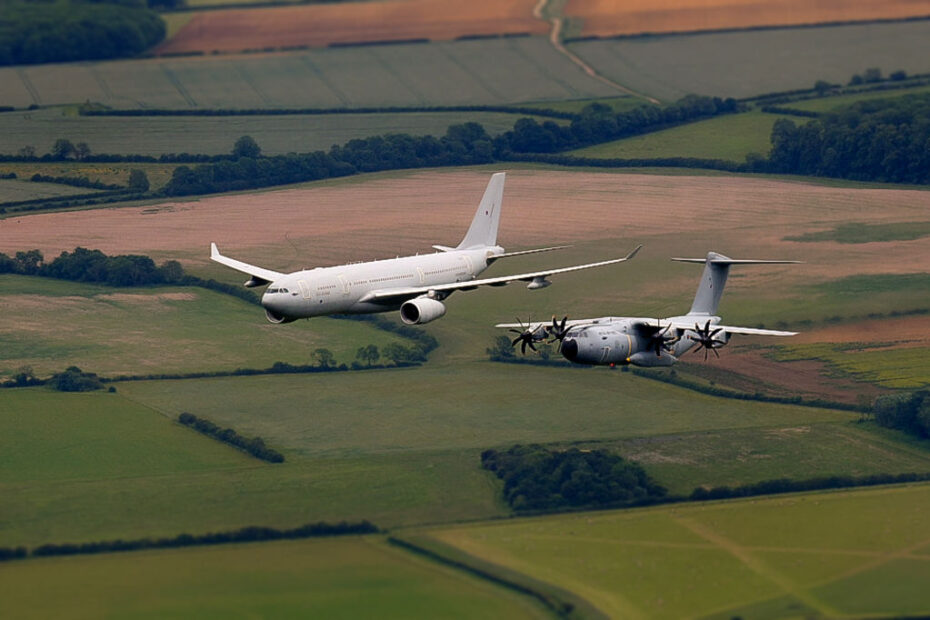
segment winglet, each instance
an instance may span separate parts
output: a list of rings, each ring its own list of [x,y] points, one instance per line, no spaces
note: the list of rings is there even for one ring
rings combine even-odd
[[[266,269],[245,263],[222,255],[219,251],[216,244],[211,241],[211,260],[220,263],[238,271],[245,273],[251,276],[249,280],[244,284],[247,287],[252,287],[259,286],[273,282],[283,277],[285,274]]]
[[[211,259],[216,260],[217,258],[221,258],[222,256],[218,250],[217,246],[215,242],[211,242]]]
[[[626,256],[624,260],[629,260],[633,258],[641,249],[644,245],[640,244],[635,248]]]

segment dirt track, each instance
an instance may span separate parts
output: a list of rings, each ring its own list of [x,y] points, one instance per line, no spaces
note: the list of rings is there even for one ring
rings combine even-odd
[[[831,228],[838,222],[928,221],[930,193],[916,190],[855,189],[741,177],[676,176],[517,170],[507,175],[499,243],[511,249],[540,245],[610,239],[625,247],[639,241],[656,251],[705,252],[708,248],[737,255],[796,257],[806,261],[805,278],[834,277],[859,273],[922,272],[930,262],[930,244],[925,240],[847,245],[832,242],[802,243],[782,241],[784,236]],[[0,251],[8,254],[39,247],[48,257],[78,246],[101,249],[105,252],[206,257],[210,240],[245,260],[273,257],[279,269],[390,257],[399,253],[429,252],[431,243],[456,245],[467,228],[490,174],[485,170],[458,171],[420,171],[407,174],[346,179],[305,188],[212,197],[196,201],[176,200],[153,206],[23,216],[0,221]]]

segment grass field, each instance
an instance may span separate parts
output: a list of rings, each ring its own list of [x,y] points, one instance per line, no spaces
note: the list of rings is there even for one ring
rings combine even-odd
[[[930,222],[912,222],[876,224],[871,225],[855,222],[838,225],[831,230],[786,237],[787,241],[815,242],[822,241],[834,241],[845,244],[856,244],[887,241],[908,241],[930,236]]]
[[[921,389],[930,386],[930,363],[928,359],[929,350],[925,347],[903,347],[894,343],[870,345],[866,344],[857,345],[844,343],[834,345],[824,344],[792,345],[779,346],[772,354],[777,361],[785,361],[816,359],[826,361],[834,371],[850,377],[858,381],[874,383],[883,387],[902,389]]]
[[[825,112],[850,105],[860,101],[895,98],[930,92],[930,87],[916,87],[914,88],[903,88],[899,90],[888,90],[865,92],[857,94],[843,95],[793,102],[788,107],[818,112]]]
[[[281,330],[266,322],[260,307],[226,295],[195,287],[117,288],[3,274],[0,278],[0,310],[6,318],[0,330],[0,377],[8,377],[23,366],[31,366],[38,376],[46,376],[72,365],[106,376],[189,372],[269,367],[278,360],[300,365],[312,363],[311,353],[319,347],[331,349],[338,363],[351,363],[359,346],[406,341],[363,323],[325,318],[295,325],[296,329]]]
[[[378,537],[365,537],[236,545],[211,548],[140,552],[89,557],[41,559],[0,566],[0,612],[4,617],[27,618],[167,617],[176,618],[288,617],[347,618],[369,617],[376,611],[379,618],[443,617],[448,618],[549,618],[531,599],[462,573],[439,566],[388,546]]]
[[[770,138],[773,124],[780,117],[756,111],[746,113],[722,116],[660,131],[576,150],[568,153],[581,157],[604,158],[642,158],[687,157],[719,159],[742,162],[750,152],[766,156],[771,147]]]
[[[174,153],[219,154],[230,153],[236,140],[245,134],[253,137],[266,155],[327,150],[334,145],[342,145],[352,139],[390,133],[443,136],[450,125],[478,121],[492,136],[510,129],[522,115],[480,112],[427,112],[383,114],[351,114],[208,117],[111,117],[77,116],[67,109],[53,108],[43,110],[0,114],[0,129],[6,137],[3,147],[8,154],[15,154],[22,146],[33,145],[39,154],[49,152],[57,139],[66,138],[75,143],[86,142],[93,153],[158,155]],[[0,171],[7,166],[0,162]],[[31,122],[22,121],[29,115]]]
[[[0,78],[4,91],[0,104],[25,107],[33,103],[51,105],[96,102],[118,108],[320,108],[343,107],[493,104],[618,96],[618,91],[584,74],[571,61],[556,52],[543,36],[502,39],[324,49],[285,53],[180,58],[2,68]]]
[[[880,67],[887,73],[901,69],[913,74],[930,71],[926,53],[930,39],[930,21],[749,31],[575,42],[567,46],[605,76],[634,90],[666,100],[674,100],[688,93],[718,96],[746,97],[766,93],[812,87],[819,79],[845,84],[853,74],[861,73],[866,67]]]
[[[145,172],[152,189],[159,189],[169,181],[177,164],[137,163],[106,163],[76,162],[63,162],[36,163],[28,162],[0,162],[0,172],[5,173],[14,172],[21,179],[29,178],[36,173],[51,176],[87,177],[91,180],[109,184],[127,185],[131,170],[138,169]],[[60,192],[77,193],[92,193],[96,190],[56,184],[34,184],[29,181],[29,186],[48,187]],[[19,200],[11,195],[10,200]]]
[[[12,179],[0,179],[0,203],[30,200],[40,198],[47,198],[79,194],[92,193],[96,190],[52,183],[37,183],[27,180],[31,175],[22,175],[22,178]],[[16,171],[0,164],[0,168],[5,173]],[[19,178],[21,170],[16,173]]]
[[[427,531],[426,535],[471,555],[575,592],[610,616],[627,618],[734,617],[754,618],[921,615],[930,611],[924,588],[930,570],[925,514],[930,505],[930,484],[895,487],[604,513],[592,513]]]

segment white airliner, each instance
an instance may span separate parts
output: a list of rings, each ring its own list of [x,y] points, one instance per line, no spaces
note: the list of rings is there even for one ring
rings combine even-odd
[[[255,266],[221,255],[215,243],[211,243],[211,259],[252,276],[244,285],[249,288],[269,284],[261,300],[269,321],[278,324],[315,316],[374,313],[399,309],[402,321],[407,324],[423,324],[443,316],[446,310],[442,301],[456,290],[472,290],[480,286],[502,286],[514,281],[526,281],[528,289],[539,289],[550,285],[548,276],[628,261],[637,253],[639,246],[625,257],[587,264],[491,278],[475,279],[492,263],[501,258],[560,249],[562,246],[506,253],[496,242],[500,216],[505,173],[497,173],[492,176],[469,229],[461,243],[455,248],[435,245],[436,253],[299,271],[286,274]]]

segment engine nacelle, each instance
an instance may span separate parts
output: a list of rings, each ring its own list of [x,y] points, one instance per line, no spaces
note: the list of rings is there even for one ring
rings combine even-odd
[[[296,319],[280,315],[267,308],[265,310],[266,317],[268,321],[274,324],[281,324],[293,322]]]
[[[419,297],[403,303],[400,308],[400,312],[401,318],[404,323],[409,325],[422,324],[432,321],[441,317],[446,313],[446,307],[441,302],[427,297]]]

